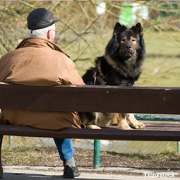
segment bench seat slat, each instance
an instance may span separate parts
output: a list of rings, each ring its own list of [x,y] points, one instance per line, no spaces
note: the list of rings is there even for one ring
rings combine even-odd
[[[59,131],[45,130],[28,127],[21,126],[7,125],[0,125],[0,135],[8,135],[19,136],[40,137],[53,137],[68,138],[89,139],[97,139],[112,140],[131,140],[152,141],[180,141],[180,127],[170,127],[166,128],[158,127],[148,127],[148,126],[143,130],[121,130],[114,128],[108,129],[110,128],[104,128],[100,130],[90,129],[64,129]]]

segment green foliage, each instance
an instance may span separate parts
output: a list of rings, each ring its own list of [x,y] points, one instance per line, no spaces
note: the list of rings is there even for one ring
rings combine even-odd
[[[172,156],[176,154],[176,152],[175,151],[165,150],[165,151],[161,153],[164,155],[172,155]]]

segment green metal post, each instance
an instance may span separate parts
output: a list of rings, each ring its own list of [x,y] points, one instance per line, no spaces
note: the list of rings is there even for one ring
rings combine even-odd
[[[9,146],[12,146],[13,142],[13,136],[9,136]]]
[[[100,166],[100,140],[94,140],[94,167],[93,165],[94,169],[101,167]]]
[[[179,155],[180,153],[180,142],[177,142],[177,151]]]

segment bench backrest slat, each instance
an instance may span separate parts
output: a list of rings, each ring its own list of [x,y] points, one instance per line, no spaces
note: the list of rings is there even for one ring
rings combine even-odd
[[[137,87],[126,87],[104,86],[70,86],[48,87],[37,87],[17,85],[0,85],[0,108],[9,109],[35,110],[48,111],[63,111],[102,112],[118,112],[141,113],[164,114],[180,114],[179,101],[180,103],[180,88],[175,88]]]

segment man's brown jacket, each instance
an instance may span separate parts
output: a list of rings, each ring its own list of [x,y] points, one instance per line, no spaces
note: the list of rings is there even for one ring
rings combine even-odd
[[[68,55],[61,50],[57,45],[43,38],[35,37],[31,37],[25,39],[18,45],[16,49],[4,55],[0,60],[0,82],[7,82],[15,84],[19,84],[29,86],[53,86],[73,84],[74,85],[84,85],[84,83],[77,71],[74,63],[70,60]],[[3,109],[0,119],[0,124],[11,124],[16,125],[29,126],[44,129],[57,130],[70,127],[77,128],[81,128],[81,122],[77,112],[45,112],[37,111],[15,110],[11,110]]]

